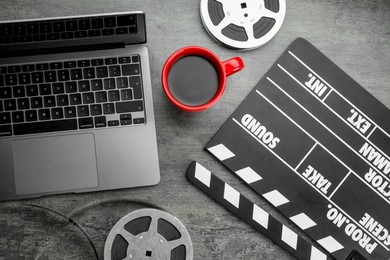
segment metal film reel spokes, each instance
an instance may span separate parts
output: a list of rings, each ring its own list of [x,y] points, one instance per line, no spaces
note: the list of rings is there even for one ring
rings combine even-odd
[[[104,256],[104,260],[151,260],[155,259],[164,260],[193,260],[193,249],[191,239],[183,224],[176,218],[166,212],[154,209],[140,209],[130,213],[117,222],[110,232],[105,243]]]
[[[209,34],[219,42],[233,49],[246,50],[257,48],[265,44],[273,38],[281,27],[285,16],[286,8],[286,4],[285,0],[201,0],[201,4],[200,8],[202,21]]]

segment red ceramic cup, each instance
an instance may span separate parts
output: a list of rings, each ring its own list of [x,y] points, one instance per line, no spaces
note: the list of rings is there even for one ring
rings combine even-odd
[[[220,98],[225,90],[227,77],[241,70],[244,66],[242,59],[239,57],[235,57],[223,62],[212,52],[206,48],[195,46],[190,46],[179,49],[169,57],[164,66],[162,72],[162,85],[165,93],[168,98],[175,106],[184,111],[191,112],[198,112],[206,109],[214,105]],[[185,102],[181,101],[173,94],[169,85],[169,74],[173,65],[181,59],[188,56],[198,56],[208,61],[216,71],[217,77],[217,86],[215,94],[210,99],[204,103],[194,105],[189,102]],[[191,95],[188,96],[191,100]],[[202,89],[198,90],[202,92]]]

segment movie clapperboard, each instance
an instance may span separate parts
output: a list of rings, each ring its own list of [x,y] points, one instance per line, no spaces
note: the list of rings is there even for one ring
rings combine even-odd
[[[389,260],[390,254],[390,111],[305,39],[298,38],[290,45],[206,146],[205,148],[240,178],[305,232],[335,258],[345,260],[353,251],[367,259]]]

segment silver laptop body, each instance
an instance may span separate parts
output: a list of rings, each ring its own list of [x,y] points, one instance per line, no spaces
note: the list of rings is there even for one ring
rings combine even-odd
[[[141,12],[111,14],[70,17],[80,28],[72,28],[68,17],[4,22],[0,24],[3,42],[0,46],[0,66],[3,70],[0,80],[3,95],[0,110],[0,200],[27,198],[60,193],[76,193],[152,185],[157,184],[160,179],[148,53],[146,45],[145,15]],[[12,23],[14,34],[20,24],[30,29],[33,34],[42,33],[42,23],[54,20],[60,21],[58,29],[65,23],[65,30],[72,29],[71,36],[84,36],[75,32],[81,30],[81,22],[90,21],[89,30],[95,29],[91,37],[83,38],[61,39],[50,41],[12,43],[13,40],[26,40],[20,35],[13,39],[8,39],[6,26]],[[92,69],[95,74],[86,78],[69,79],[78,89],[82,103],[70,105],[73,96],[68,91],[66,82],[64,89],[59,88],[60,94],[54,94],[56,86],[62,86],[61,82],[54,86],[50,78],[50,73],[32,71],[24,64],[33,64],[37,70],[39,64],[49,64],[58,81],[64,72],[65,61],[76,63],[81,60],[95,63],[80,69],[85,74]],[[136,76],[141,78],[141,92],[132,87],[132,76],[119,75],[98,78],[97,67],[107,67],[108,74],[116,73],[108,62],[112,62],[112,57],[117,58],[116,68],[126,69],[121,61],[139,64],[141,73]],[[41,93],[48,85],[52,85],[51,94],[60,104],[60,98],[68,99],[68,105],[56,110],[52,107],[46,107],[45,98]],[[117,27],[120,22],[132,32],[125,35],[119,30],[113,32],[119,35],[98,35],[98,30],[107,34],[112,33],[110,21],[117,19]],[[29,77],[27,81],[21,76],[9,76],[20,69]],[[57,123],[69,122],[69,129],[63,130],[56,128]],[[41,119],[45,111],[51,112],[52,118],[56,113],[56,119]],[[109,102],[116,110],[115,114],[105,110]],[[43,104],[33,109],[33,104],[41,96]],[[87,80],[90,87],[80,94],[80,89]],[[29,95],[35,89],[31,85],[38,86],[39,96]],[[95,91],[92,85],[97,82],[105,86]],[[111,89],[109,78],[114,78],[116,88]],[[119,87],[118,82],[125,78],[127,85]],[[86,106],[90,114],[86,116],[81,113]],[[106,101],[100,99],[101,92],[106,92]],[[40,31],[31,25],[28,23],[39,23]],[[59,32],[60,37],[70,37],[66,32]],[[134,100],[136,95],[142,95],[141,101]],[[88,95],[94,99],[94,103],[88,103]],[[25,116],[23,124],[19,122],[20,115]],[[128,15],[133,19],[129,28]],[[17,99],[19,95],[23,96],[24,102]],[[43,74],[43,79],[33,78]],[[77,112],[73,118],[69,113]],[[105,64],[95,65],[103,60]],[[60,68],[52,68],[52,63]],[[12,91],[10,95],[4,88]],[[125,94],[131,94],[123,100]],[[37,117],[28,119],[33,114]],[[115,96],[119,93],[121,99]]]

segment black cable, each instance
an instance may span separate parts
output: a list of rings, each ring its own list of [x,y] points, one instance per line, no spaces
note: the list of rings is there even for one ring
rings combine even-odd
[[[55,214],[66,220],[77,228],[83,235],[88,241],[92,248],[94,252],[96,259],[99,260],[99,258],[97,250],[95,245],[89,235],[81,225],[76,222],[76,221],[62,213],[53,209],[37,205],[29,204],[21,204],[23,205],[31,207],[33,207],[45,210]]]

